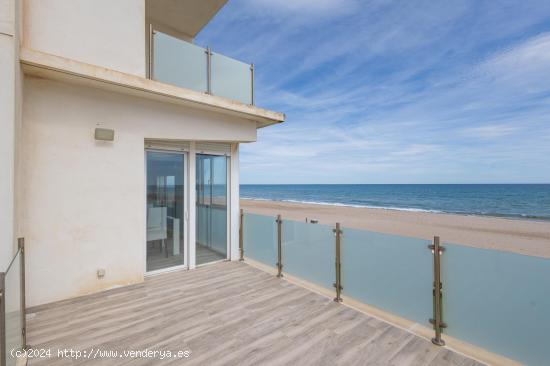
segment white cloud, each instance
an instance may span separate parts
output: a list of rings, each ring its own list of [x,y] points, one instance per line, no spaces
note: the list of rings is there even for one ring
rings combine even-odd
[[[488,125],[475,127],[471,127],[463,129],[462,132],[465,136],[474,138],[487,139],[491,139],[498,138],[512,134],[519,130],[517,126],[501,124],[497,124],[495,125]]]
[[[479,69],[479,72],[491,79],[498,86],[502,87],[506,86],[511,87],[522,88],[524,92],[536,92],[550,89],[550,33],[543,33],[524,42],[510,49],[501,52],[495,55],[481,65]]]
[[[399,150],[392,151],[391,154],[392,156],[405,157],[417,157],[421,155],[433,154],[442,150],[442,146],[431,144],[411,144],[413,145],[405,146]]]

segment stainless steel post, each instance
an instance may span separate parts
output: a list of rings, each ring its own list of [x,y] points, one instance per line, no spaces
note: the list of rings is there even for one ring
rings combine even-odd
[[[255,99],[254,92],[254,65],[253,62],[250,66],[251,74],[251,104],[254,105],[255,105],[255,102],[254,97]]]
[[[149,59],[148,66],[148,77],[149,79],[153,79],[154,75],[153,74],[153,69],[154,63],[153,65],[154,59],[154,34],[155,34],[152,23],[151,25],[150,23],[149,30],[149,51],[148,55]]]
[[[276,220],[277,224],[277,237],[278,255],[277,268],[278,272],[277,277],[280,277],[279,278],[283,276],[282,271],[283,267],[282,258],[282,216],[278,215]]]
[[[440,258],[444,251],[444,247],[440,246],[440,238],[436,235],[434,238],[433,245],[428,246],[433,255],[433,317],[430,321],[434,328],[435,332],[435,337],[431,339],[433,344],[441,346],[445,345],[445,341],[441,338],[442,330],[446,325],[442,320],[442,289],[443,287],[441,281],[441,265]]]
[[[207,47],[205,53],[206,51],[207,59],[207,94],[213,95],[212,94],[212,70],[211,63],[212,53],[210,47]]]
[[[20,252],[20,286],[21,309],[21,318],[22,344],[22,348],[27,350],[26,327],[26,285],[25,262],[25,238],[18,238],[18,245]]]
[[[5,301],[6,296],[5,293],[5,273],[0,271],[0,357],[0,366],[6,366],[6,324]]]
[[[336,281],[333,285],[336,290],[336,296],[334,299],[335,302],[342,302],[341,294],[341,290],[343,289],[341,282],[341,237],[342,231],[340,228],[340,223],[336,223],[335,229],[332,230],[335,234],[335,267]]]
[[[244,213],[243,209],[240,209],[240,217],[239,236],[239,244],[240,256],[239,260],[242,261],[244,261],[244,244],[243,229],[244,221],[243,223],[244,217]]]

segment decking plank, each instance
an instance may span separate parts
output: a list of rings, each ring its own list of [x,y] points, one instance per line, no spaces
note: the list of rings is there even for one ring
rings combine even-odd
[[[30,360],[30,365],[174,365],[284,365],[289,364],[312,365],[459,365],[480,365],[474,361],[447,349],[435,346],[428,341],[377,319],[336,303],[329,299],[240,262],[222,262],[188,271],[174,272],[146,278],[144,283],[125,287],[33,308],[28,321],[28,342],[35,348],[51,348],[55,355],[58,349],[70,348],[82,350],[96,348],[107,350],[191,350],[191,357],[187,359],[104,358],[75,360],[66,358],[36,359]]]

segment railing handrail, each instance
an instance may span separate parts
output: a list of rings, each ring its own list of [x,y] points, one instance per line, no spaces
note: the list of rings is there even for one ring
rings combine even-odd
[[[7,347],[6,342],[6,328],[5,305],[5,272],[0,272],[0,366],[6,366],[6,351]]]
[[[7,354],[6,323],[6,300],[7,298],[5,282],[6,276],[14,264],[19,255],[20,267],[20,276],[19,280],[20,292],[21,341],[22,350],[27,348],[26,339],[26,307],[25,284],[25,249],[24,238],[18,238],[18,247],[5,272],[0,272],[0,356],[0,366],[6,366]]]
[[[18,248],[15,254],[8,265],[6,270],[2,273],[7,274],[8,274],[15,260],[20,253],[21,252],[21,248]]]

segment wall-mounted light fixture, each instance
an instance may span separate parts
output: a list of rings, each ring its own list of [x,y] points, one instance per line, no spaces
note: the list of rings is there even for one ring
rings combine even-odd
[[[95,131],[95,140],[104,141],[114,141],[114,130],[112,129],[96,128]]]

